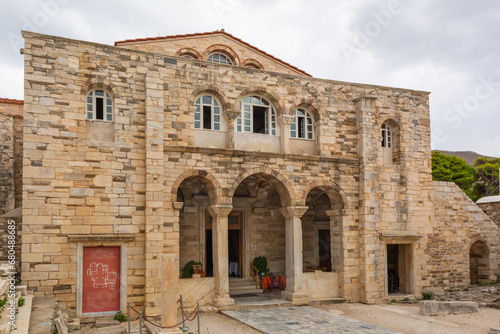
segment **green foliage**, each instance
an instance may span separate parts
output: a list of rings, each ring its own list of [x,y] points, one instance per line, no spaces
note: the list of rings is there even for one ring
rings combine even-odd
[[[267,266],[267,258],[264,256],[258,256],[260,257],[255,257],[253,261],[253,265],[256,267],[259,272],[259,274],[262,273],[267,273],[270,271],[268,267]]]
[[[405,301],[409,301],[409,298],[404,298],[402,301],[407,302]]]
[[[114,320],[116,320],[120,322],[124,322],[127,321],[127,316],[120,311],[118,311],[114,317]]]
[[[448,290],[449,293],[453,293],[457,291],[451,288]]]
[[[454,182],[474,201],[478,199],[477,194],[472,192],[472,188],[477,177],[475,168],[468,165],[466,161],[458,157],[445,155],[438,151],[434,151],[432,154],[432,172],[433,180],[438,181]]]
[[[202,263],[200,262],[196,262],[193,260],[186,264],[183,270],[183,278],[191,278],[194,273],[193,265],[202,265]]]
[[[482,197],[487,196],[497,195],[499,192],[499,178],[500,158],[495,158],[489,159],[484,157],[480,157],[474,162],[474,166],[476,171],[477,177],[477,181],[474,185],[473,189],[473,193],[478,199]]]
[[[430,291],[429,292],[425,291],[422,291],[422,296],[424,300],[432,300],[433,296],[434,296],[434,292]]]
[[[18,307],[22,307],[25,303],[25,299],[22,297],[21,296],[18,300]]]

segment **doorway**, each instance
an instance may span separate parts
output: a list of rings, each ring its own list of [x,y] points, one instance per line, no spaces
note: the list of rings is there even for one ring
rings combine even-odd
[[[412,294],[412,284],[413,280],[412,275],[412,251],[411,244],[387,244],[386,254],[387,256],[386,271],[386,286],[388,294]]]
[[[331,261],[331,248],[330,229],[318,229],[319,255],[319,267],[326,268],[326,272],[331,272],[332,268]]]

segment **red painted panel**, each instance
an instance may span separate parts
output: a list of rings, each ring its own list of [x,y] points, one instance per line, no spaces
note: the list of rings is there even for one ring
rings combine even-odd
[[[109,312],[120,311],[120,247],[84,247],[83,252],[83,278],[82,301],[82,313]]]

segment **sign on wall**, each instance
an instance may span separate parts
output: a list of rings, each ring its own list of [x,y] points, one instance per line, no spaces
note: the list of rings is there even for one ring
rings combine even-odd
[[[120,310],[120,247],[83,247],[83,278],[82,301],[82,313],[115,312]]]

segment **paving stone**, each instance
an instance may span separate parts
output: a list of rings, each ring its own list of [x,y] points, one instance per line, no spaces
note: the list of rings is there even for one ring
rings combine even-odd
[[[286,307],[247,310],[237,311],[223,311],[222,313],[265,333],[273,334],[282,333],[312,333],[316,334],[325,333],[355,333],[364,334],[368,333],[387,334],[397,334],[398,332],[375,325],[370,324],[343,316],[335,315],[325,311],[306,306],[307,307]]]

